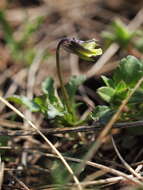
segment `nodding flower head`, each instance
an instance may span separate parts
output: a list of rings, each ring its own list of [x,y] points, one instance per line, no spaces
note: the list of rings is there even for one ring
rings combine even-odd
[[[76,40],[78,39],[72,38],[64,38],[62,41],[63,48],[67,51],[74,54],[78,55],[81,59],[89,61],[95,61],[96,56],[98,56],[102,54],[102,50],[103,49],[99,48],[98,44],[97,44],[95,39],[90,40],[86,41]]]

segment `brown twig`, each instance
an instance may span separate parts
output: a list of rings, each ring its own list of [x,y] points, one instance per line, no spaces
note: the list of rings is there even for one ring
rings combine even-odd
[[[41,129],[41,132],[45,134],[62,134],[74,132],[76,133],[79,132],[90,132],[94,131],[98,132],[106,125],[98,121],[92,125],[88,126],[90,125],[81,126],[71,127],[58,128],[46,129]],[[23,136],[36,135],[37,133],[37,131],[35,130],[15,130],[1,129],[0,131],[0,135],[13,136]],[[139,127],[143,126],[143,120],[139,120],[141,121],[127,122],[125,122],[117,123],[113,125],[113,128],[120,129],[132,127]],[[10,127],[10,121],[6,120],[0,120],[0,125],[8,127]],[[18,122],[12,122],[11,127],[22,127],[23,125],[22,123]]]

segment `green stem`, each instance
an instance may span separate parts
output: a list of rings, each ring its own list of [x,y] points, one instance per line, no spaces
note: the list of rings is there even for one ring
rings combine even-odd
[[[60,48],[62,44],[64,41],[65,40],[61,40],[58,44],[57,46],[56,53],[56,60],[57,72],[61,88],[63,97],[64,97],[66,107],[68,112],[71,113],[72,113],[70,104],[68,95],[66,90],[64,86],[62,75],[60,63]]]

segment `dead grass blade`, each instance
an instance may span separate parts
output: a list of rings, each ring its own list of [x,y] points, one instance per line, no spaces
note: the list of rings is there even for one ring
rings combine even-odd
[[[142,178],[129,164],[124,160],[119,151],[115,143],[113,136],[111,136],[113,146],[118,157],[123,164],[126,168],[126,169],[130,171],[132,175],[133,175],[139,179],[143,179]]]
[[[0,161],[0,190],[2,189],[3,180],[4,174],[4,163]]]

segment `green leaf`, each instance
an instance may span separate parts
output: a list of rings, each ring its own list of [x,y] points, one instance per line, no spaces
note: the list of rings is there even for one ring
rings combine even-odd
[[[114,85],[112,79],[108,78],[105,76],[101,76],[102,79],[106,85],[106,86],[111,87],[115,86]]]
[[[112,42],[116,42],[117,43],[122,47],[126,47],[135,35],[137,35],[137,32],[131,32],[122,21],[118,19],[118,20],[113,21],[110,27],[111,29],[111,31],[106,31],[102,32],[102,34],[103,38],[107,41],[105,42],[109,44],[108,45]]]
[[[55,95],[54,80],[50,77],[46,78],[42,83],[42,90],[44,93],[44,94],[48,96],[50,102],[53,103],[57,101],[57,99]]]
[[[126,90],[127,90],[128,87],[124,81],[123,80],[121,81],[116,85],[115,89],[116,93],[120,93]]]
[[[141,78],[142,75],[143,77],[143,66],[141,62],[136,58],[133,56],[127,56],[127,58],[122,59],[120,64],[118,68],[116,70],[114,74],[113,78],[116,84],[122,80],[123,81],[131,87],[133,87],[137,81]]]
[[[141,89],[140,89],[136,91],[131,98],[130,97],[129,103],[135,103],[133,104],[141,103],[142,105],[143,101],[143,90]]]
[[[33,101],[40,107],[40,111],[45,114],[47,112],[48,106],[47,101],[47,97],[44,95],[39,96],[35,97]]]
[[[129,31],[122,21],[118,19],[119,20],[114,21],[112,24],[113,27],[115,32],[118,37],[119,38],[128,39],[129,33]]]
[[[71,77],[71,78],[67,85],[65,86],[69,96],[70,101],[73,102],[74,101],[76,92],[79,86],[85,81],[86,77],[82,75],[78,76],[75,76]]]
[[[15,95],[15,96],[8,97],[7,99],[10,101],[20,105],[24,105],[32,112],[38,112],[40,109],[41,108],[37,105],[39,104],[37,104],[31,100],[30,101],[27,97],[23,96],[19,96]]]
[[[105,100],[107,102],[111,102],[112,99],[115,94],[115,90],[113,88],[109,87],[102,87],[100,88],[99,88],[97,92],[101,97],[101,99],[102,97],[104,101]]]
[[[49,103],[47,113],[48,119],[53,119],[58,116],[62,117],[63,115],[64,117],[64,113],[63,113],[57,109],[57,108],[50,104]]]
[[[110,112],[108,111],[112,110],[107,106],[96,106],[91,115],[91,118],[94,120],[99,120],[100,119],[108,113]]]
[[[54,94],[54,89],[53,84],[54,86],[54,80],[50,77],[46,78],[42,83],[42,90],[44,93],[45,94],[49,95],[50,94]]]
[[[112,32],[104,31],[103,30],[102,34],[101,34],[104,39],[112,42],[113,41],[115,41],[115,37],[116,38],[114,34]]]
[[[116,37],[116,39],[115,39],[121,46],[125,46],[128,45],[129,41],[130,41],[134,34],[134,33],[129,31],[128,29],[121,20],[117,20],[112,23],[113,29],[115,33],[114,33]]]

